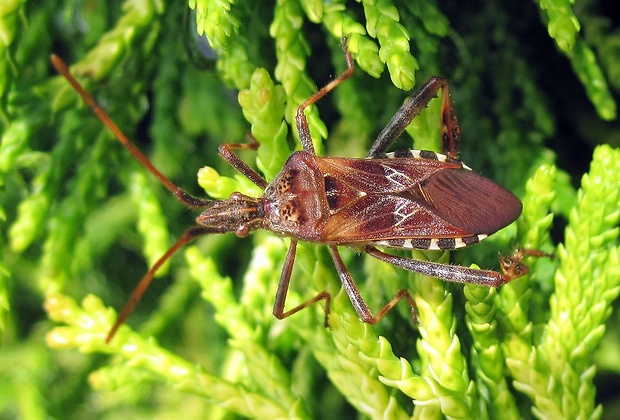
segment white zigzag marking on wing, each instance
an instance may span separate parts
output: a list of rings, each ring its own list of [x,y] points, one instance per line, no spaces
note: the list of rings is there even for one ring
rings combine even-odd
[[[408,219],[413,216],[417,213],[417,210],[414,209],[414,210],[410,212],[406,212],[405,210],[407,206],[406,204],[400,204],[395,208],[394,212],[395,222],[394,227],[396,227],[402,224]]]
[[[410,178],[403,174],[399,171],[395,169],[388,166],[382,165],[385,172],[385,176],[390,182],[392,187],[404,189],[406,185],[406,183],[410,181]]]

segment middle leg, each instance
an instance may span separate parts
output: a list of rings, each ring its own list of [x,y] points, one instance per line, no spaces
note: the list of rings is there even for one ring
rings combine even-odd
[[[318,101],[353,74],[354,68],[352,55],[347,48],[347,38],[345,37],[342,42],[346,60],[347,68],[343,73],[316,92],[298,107],[296,115],[296,124],[301,143],[304,151],[315,154],[315,152],[308,124],[307,119],[304,113],[305,109]]]
[[[365,301],[362,297],[354,281],[343,262],[339,253],[335,245],[329,245],[329,250],[331,254],[339,276],[343,286],[352,304],[362,321],[371,324],[375,324],[380,320],[403,298],[407,301],[412,311],[412,319],[417,319],[416,312],[416,305],[410,293],[405,289],[401,289],[393,299],[389,302],[378,312],[376,316],[372,313]]]

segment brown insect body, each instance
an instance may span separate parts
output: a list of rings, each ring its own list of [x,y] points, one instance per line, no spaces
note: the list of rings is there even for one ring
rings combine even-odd
[[[528,251],[519,251],[511,258],[501,257],[502,273],[400,257],[380,251],[376,246],[411,249],[454,249],[476,243],[514,221],[522,211],[521,201],[510,192],[476,173],[456,159],[460,132],[457,119],[450,101],[447,81],[433,77],[417,92],[408,99],[378,136],[365,159],[316,156],[304,110],[324,96],[353,73],[353,62],[345,41],[346,71],[308,99],[297,110],[296,123],[303,150],[293,153],[275,179],[269,183],[232,152],[236,149],[256,149],[259,143],[221,145],[218,153],[241,173],[265,191],[262,197],[254,198],[235,192],[225,201],[191,196],[159,172],[127,138],[70,73],[61,59],[53,55],[52,62],[120,142],[184,205],[202,210],[195,226],[188,229],[142,278],[107,337],[108,342],[138,303],[160,266],[187,242],[205,234],[233,232],[242,238],[260,227],[291,239],[278,286],[273,313],[279,319],[285,318],[318,301],[325,300],[326,315],[329,311],[331,296],[326,290],[291,309],[284,311],[298,240],[327,245],[344,289],[362,320],[369,323],[376,323],[403,297],[414,310],[415,304],[409,292],[403,289],[375,315],[368,308],[339,254],[338,246],[348,246],[403,269],[454,282],[498,287],[528,272],[521,260]],[[441,88],[442,92],[441,137],[443,154],[414,150],[386,153],[387,149]]]
[[[254,228],[261,227],[279,234],[305,241],[354,246],[358,243],[371,243],[398,248],[435,249],[453,249],[474,243],[510,224],[521,213],[521,202],[512,193],[475,173],[458,161],[433,152],[407,151],[376,159],[326,158],[300,151],[294,153],[274,180],[268,185],[262,198],[262,206],[251,203],[253,219],[243,225]],[[199,224],[206,225],[207,220],[202,216],[197,219]],[[264,216],[262,227],[257,221]],[[232,207],[222,206],[227,212]],[[224,218],[230,221],[228,212]]]

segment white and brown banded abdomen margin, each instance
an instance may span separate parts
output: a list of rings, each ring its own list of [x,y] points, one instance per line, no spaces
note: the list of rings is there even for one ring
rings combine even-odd
[[[377,241],[372,242],[373,244],[386,247],[408,249],[435,250],[451,250],[465,247],[479,242],[486,238],[489,235],[483,234],[479,234],[466,237],[456,238],[431,238],[393,239]]]
[[[459,164],[463,169],[470,170],[472,169],[460,161],[443,154],[431,151],[419,150],[402,150],[398,151],[390,152],[373,157],[368,159],[383,158],[405,158],[424,159],[435,160],[441,162],[446,162],[448,163]]]

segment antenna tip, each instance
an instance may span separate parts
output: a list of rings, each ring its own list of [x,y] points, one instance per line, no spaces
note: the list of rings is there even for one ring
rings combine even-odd
[[[63,73],[63,70],[67,68],[66,65],[62,59],[57,55],[53,53],[50,56],[50,61],[54,67],[59,73]]]

